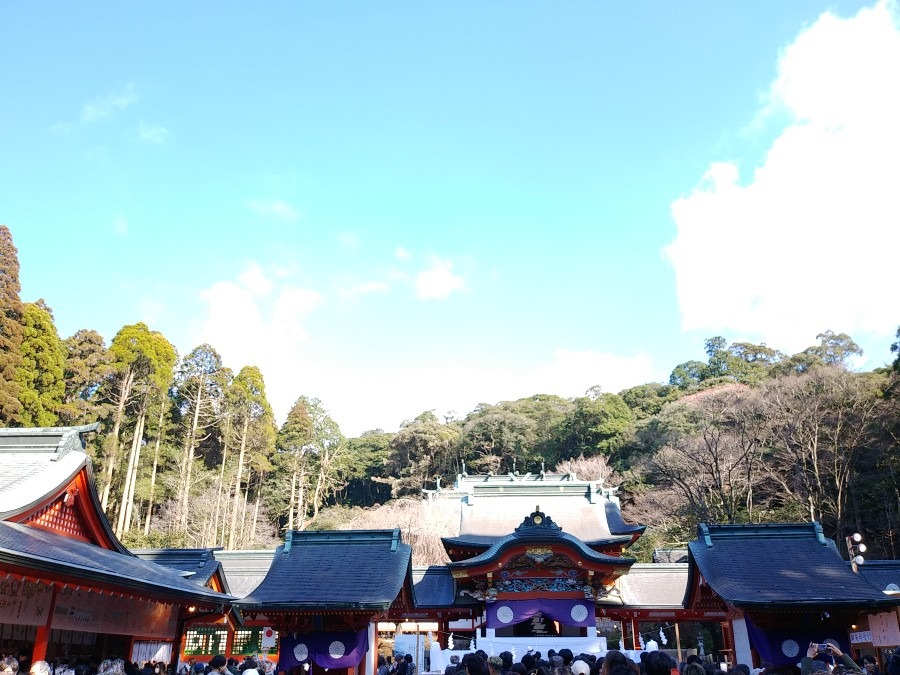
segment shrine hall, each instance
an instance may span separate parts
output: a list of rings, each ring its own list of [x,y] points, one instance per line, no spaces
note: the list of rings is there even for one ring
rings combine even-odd
[[[450,656],[481,648],[489,654],[565,648],[600,655],[615,647],[636,660],[651,640],[678,657],[699,646],[682,644],[678,628],[699,624],[717,637],[705,647],[715,663],[796,664],[802,644],[832,640],[852,654],[877,653],[898,625],[900,562],[879,560],[854,570],[817,523],[744,525],[700,524],[696,538],[683,548],[656,551],[653,563],[637,563],[628,553],[645,529],[624,520],[615,488],[568,473],[458,475],[453,487],[425,491],[422,508],[449,508],[458,513],[458,529],[442,539],[445,561],[425,567],[413,566],[411,549],[399,530],[286,531],[283,544],[273,551],[226,551],[218,549],[127,550],[113,534],[100,507],[83,438],[98,428],[0,429],[0,650],[32,654],[32,658],[119,655],[145,661],[155,654],[174,664],[191,656],[205,662],[215,654],[270,658],[285,674],[302,675],[336,669],[349,675],[374,675],[378,654],[412,653],[420,672],[443,670]]]

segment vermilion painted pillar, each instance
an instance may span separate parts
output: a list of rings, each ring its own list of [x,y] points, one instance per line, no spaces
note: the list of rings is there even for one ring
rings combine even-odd
[[[37,627],[35,643],[32,654],[31,659],[32,664],[40,660],[46,660],[47,651],[57,596],[57,590],[55,586],[52,586],[51,599],[47,621],[45,625]]]
[[[636,650],[640,650],[640,638],[639,627],[637,619],[633,618],[628,622],[630,623],[631,643],[631,649]]]

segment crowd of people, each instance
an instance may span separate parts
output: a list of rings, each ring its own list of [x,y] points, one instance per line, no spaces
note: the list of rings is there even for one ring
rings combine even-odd
[[[724,673],[717,664],[706,661],[695,655],[680,663],[663,651],[641,651],[639,662],[633,661],[621,651],[611,650],[601,657],[590,654],[574,655],[570,649],[548,650],[546,656],[531,649],[516,662],[510,651],[505,651],[495,656],[489,656],[482,650],[466,654],[461,659],[454,654],[443,675],[882,675],[873,656],[864,656],[858,663],[834,644],[820,645],[812,643],[799,663],[788,666],[771,666],[753,669],[745,664],[736,664]],[[416,675],[408,667],[397,663],[391,664],[388,658],[379,657],[378,675]],[[886,675],[900,675],[900,647],[886,664]]]
[[[0,657],[0,675],[167,675],[170,671],[168,663],[163,661],[147,661],[142,664],[117,658],[101,660],[96,659],[78,659],[71,662],[55,660],[50,662],[46,661],[37,661],[29,665],[26,655]],[[212,657],[208,663],[199,662],[193,658],[179,664],[175,675],[271,675],[275,669],[275,663],[266,659],[257,660],[248,656],[241,662],[235,659],[218,655]]]

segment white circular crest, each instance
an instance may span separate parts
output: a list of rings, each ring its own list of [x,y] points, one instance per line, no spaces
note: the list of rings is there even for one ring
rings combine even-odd
[[[498,620],[503,623],[506,624],[510,623],[514,618],[514,614],[512,610],[507,606],[502,606],[497,609],[496,614]]]
[[[781,648],[782,653],[788,658],[792,658],[796,657],[799,653],[800,649],[798,644],[795,640],[791,639],[787,639],[782,643]]]
[[[293,653],[297,661],[301,662],[305,661],[308,657],[309,653],[308,648],[304,643],[298,643],[294,646]]]
[[[346,650],[345,646],[340,640],[336,640],[331,642],[329,646],[329,654],[331,657],[336,659],[341,657],[345,655]]]
[[[588,611],[586,607],[582,604],[578,604],[573,606],[570,612],[571,618],[577,622],[581,622],[585,620],[588,615]]]

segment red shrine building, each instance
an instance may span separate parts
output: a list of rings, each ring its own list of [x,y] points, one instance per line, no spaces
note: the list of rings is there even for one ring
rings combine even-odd
[[[491,653],[568,648],[577,654],[621,649],[637,660],[640,650],[670,635],[669,649],[680,650],[678,626],[699,621],[721,637],[707,648],[719,663],[796,664],[806,643],[833,640],[845,651],[874,653],[895,638],[900,602],[900,562],[869,563],[854,571],[816,523],[781,525],[700,525],[696,539],[680,550],[660,551],[655,563],[636,563],[628,552],[645,528],[624,521],[614,489],[570,474],[459,475],[453,488],[426,492],[424,507],[458,509],[459,529],[442,540],[447,561],[426,567],[413,567],[411,549],[398,530],[289,531],[276,551],[228,551],[205,549],[127,551],[113,535],[99,505],[82,439],[97,426],[34,430],[0,430],[0,650],[31,654],[32,658],[117,654],[139,660],[208,660],[213,654],[269,656],[283,672],[299,675],[336,670],[351,675],[374,675],[378,653],[414,653],[419,671],[441,670],[451,654],[481,649]]]
[[[135,660],[172,660],[186,625],[199,616],[227,625],[232,616],[230,595],[196,584],[181,574],[136,557],[118,541],[100,507],[89,458],[84,451],[84,435],[95,432],[98,424],[80,427],[31,429],[0,429],[0,652],[22,654],[32,661],[116,655]]]

